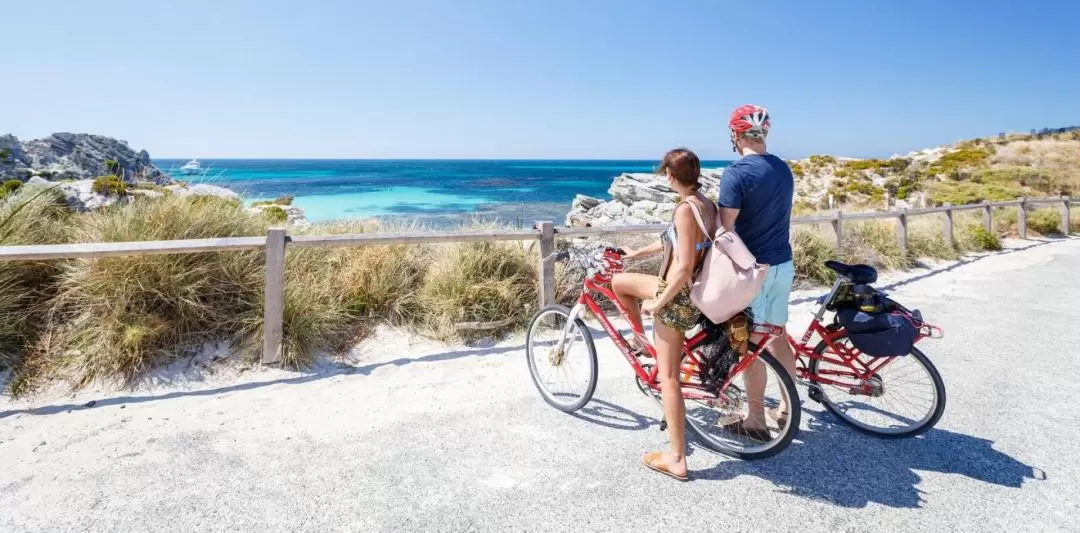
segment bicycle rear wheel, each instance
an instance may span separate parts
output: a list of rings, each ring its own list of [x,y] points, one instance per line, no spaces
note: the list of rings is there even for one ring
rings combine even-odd
[[[764,392],[761,399],[751,402],[747,395],[744,381],[746,372],[732,377],[731,382],[718,399],[712,400],[685,398],[687,426],[699,437],[700,442],[708,448],[720,454],[745,460],[757,460],[773,456],[787,448],[798,431],[801,419],[801,406],[796,386],[793,380],[783,367],[766,348],[752,365],[765,375]],[[763,417],[765,422],[764,433],[749,431],[732,431],[723,426],[745,419],[752,410],[759,410],[756,414]],[[650,395],[662,406],[661,394],[638,380],[638,388]],[[767,413],[777,407],[782,403],[788,407],[786,416],[776,420]],[[750,351],[754,351],[758,348],[751,344]]]
[[[570,309],[561,305],[550,305],[539,310],[530,322],[526,340],[526,352],[530,374],[535,385],[546,402],[560,411],[569,412],[576,411],[589,402],[595,391],[598,379],[598,368],[595,344],[590,331],[582,320],[577,319],[567,328]]]
[[[941,417],[945,408],[946,396],[943,380],[935,367],[921,351],[913,347],[909,355],[898,357],[884,366],[867,381],[872,391],[868,394],[861,390],[862,382],[856,379],[851,368],[820,359],[829,345],[822,340],[815,348],[808,370],[813,376],[842,382],[838,384],[815,383],[811,385],[810,397],[824,405],[826,409],[859,431],[886,438],[903,438],[918,435],[933,427]],[[833,341],[839,345],[848,341],[845,337]],[[860,356],[863,360],[872,358]]]

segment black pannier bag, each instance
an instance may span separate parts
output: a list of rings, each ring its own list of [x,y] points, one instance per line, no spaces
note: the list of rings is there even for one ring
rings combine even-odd
[[[865,311],[854,305],[839,306],[836,312],[836,323],[845,329],[853,346],[865,355],[876,357],[904,356],[909,354],[917,338],[922,325],[921,313],[917,310],[909,310],[874,289],[874,296],[878,304],[864,307]]]

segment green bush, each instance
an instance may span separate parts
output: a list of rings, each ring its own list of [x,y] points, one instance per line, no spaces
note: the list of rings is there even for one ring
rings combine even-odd
[[[257,201],[252,204],[253,207],[268,206],[291,206],[294,198],[292,195],[284,195],[272,201]]]
[[[276,206],[264,207],[261,214],[271,222],[276,223],[286,222],[288,219],[288,213],[280,207]]]
[[[970,247],[976,250],[989,251],[999,251],[1003,249],[999,238],[996,234],[986,230],[981,224],[972,224],[963,228],[964,235],[963,240],[970,241]]]
[[[805,170],[801,164],[797,162],[793,161],[789,161],[789,166],[794,176],[799,177],[803,177],[805,174]]]
[[[942,182],[934,183],[928,186],[928,191],[932,200],[939,205],[949,203],[956,205],[979,203],[984,201],[997,202],[1014,200],[1025,195],[1025,189],[1011,187],[1002,185],[977,183],[972,181],[964,181],[962,182]]]
[[[112,175],[107,175],[96,178],[93,183],[92,188],[93,192],[108,196],[123,196],[127,190],[127,186],[118,176]]]
[[[953,151],[945,153],[936,161],[931,164],[928,170],[929,174],[936,175],[955,176],[959,171],[974,168],[985,166],[992,154],[987,148],[972,146],[963,146]]]
[[[11,150],[7,148],[2,148],[4,149],[0,149],[0,163],[8,163],[12,156],[13,155]]]
[[[17,190],[22,187],[23,183],[19,180],[8,180],[3,183],[2,188],[9,192],[13,192]]]
[[[118,161],[114,160],[106,160],[104,163],[106,168],[110,173],[114,174],[119,174],[120,170],[120,165]]]
[[[1028,229],[1044,236],[1055,236],[1062,235],[1061,226],[1062,216],[1059,210],[1050,208],[1052,209],[1041,209],[1030,212],[1027,219]]]

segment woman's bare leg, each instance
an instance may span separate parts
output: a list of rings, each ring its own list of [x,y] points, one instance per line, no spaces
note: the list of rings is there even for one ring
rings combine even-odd
[[[618,273],[612,277],[612,289],[618,299],[626,310],[632,326],[636,331],[644,332],[640,308],[640,301],[655,297],[659,284],[659,277],[637,273]]]
[[[682,351],[685,340],[685,333],[658,322],[654,324],[655,338],[655,345],[658,357],[658,376],[661,387],[662,399],[671,447],[670,451],[663,455],[663,461],[671,473],[680,476],[686,476],[688,471],[685,456],[685,404],[681,393],[680,378]]]

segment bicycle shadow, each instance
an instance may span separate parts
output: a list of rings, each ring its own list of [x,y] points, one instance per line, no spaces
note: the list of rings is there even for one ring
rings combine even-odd
[[[802,428],[795,441],[777,456],[761,461],[724,461],[712,468],[692,473],[697,479],[730,480],[743,475],[754,476],[775,483],[784,492],[849,508],[861,508],[873,503],[899,508],[918,508],[925,502],[924,493],[916,486],[923,480],[917,471],[962,475],[985,483],[1018,489],[1028,480],[1046,480],[1046,473],[993,448],[990,440],[935,428],[920,436],[906,439],[888,440],[864,435],[840,423],[833,423],[829,414],[804,411],[809,428]]]
[[[634,431],[646,430],[659,425],[659,420],[636,413],[618,405],[593,397],[586,405],[577,411],[568,414],[578,419],[612,429]]]

